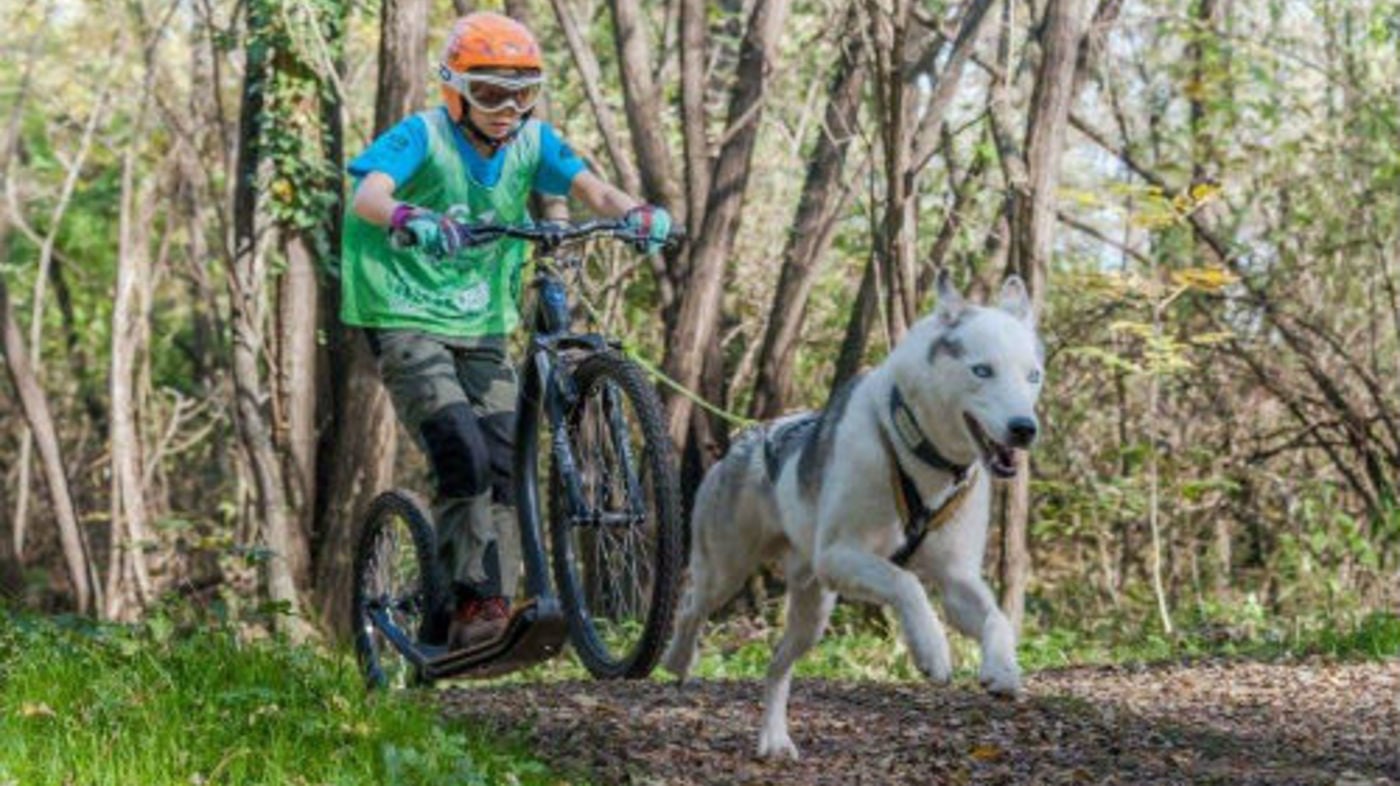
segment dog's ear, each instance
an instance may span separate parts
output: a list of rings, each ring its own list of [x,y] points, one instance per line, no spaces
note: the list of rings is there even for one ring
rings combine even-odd
[[[953,284],[951,273],[944,267],[939,269],[936,278],[937,303],[934,313],[943,325],[953,325],[959,320],[966,308],[966,302]]]
[[[1009,313],[1033,328],[1036,320],[1032,303],[1023,280],[1017,275],[1013,274],[1006,279],[1001,290],[1000,301],[1000,308]]]

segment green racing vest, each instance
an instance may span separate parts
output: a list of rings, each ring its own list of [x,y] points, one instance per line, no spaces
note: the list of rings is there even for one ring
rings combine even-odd
[[[527,242],[509,237],[460,252],[454,257],[437,261],[417,248],[392,248],[387,230],[364,220],[348,209],[344,227],[341,280],[342,296],[341,318],[344,323],[363,327],[409,329],[447,337],[466,338],[508,335],[520,322],[519,305],[523,272],[528,256]],[[490,188],[474,180],[457,148],[452,122],[445,112],[435,109],[419,113],[426,125],[428,142],[425,160],[405,183],[396,185],[394,199],[441,213],[456,205],[465,206],[470,221],[517,225],[532,223],[527,207],[540,159],[539,122],[529,119],[503,153],[506,157],[498,183]]]

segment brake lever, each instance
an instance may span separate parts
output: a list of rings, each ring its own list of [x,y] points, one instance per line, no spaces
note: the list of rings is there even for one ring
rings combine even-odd
[[[413,247],[416,243],[414,236],[404,228],[390,229],[389,236],[390,246],[396,250],[401,250]]]
[[[460,248],[464,249],[482,246],[495,241],[506,234],[504,230],[496,227],[485,227],[473,228],[467,224],[458,222],[454,230],[459,233]]]
[[[687,239],[687,235],[684,227],[673,227],[663,243],[663,253],[673,253],[679,251],[684,245]]]
[[[551,254],[559,249],[564,243],[566,226],[551,221],[538,223],[534,228],[537,235],[535,240],[539,252],[545,254]]]

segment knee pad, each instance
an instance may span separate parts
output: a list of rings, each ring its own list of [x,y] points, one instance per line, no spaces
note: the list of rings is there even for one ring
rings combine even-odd
[[[515,502],[513,479],[514,447],[516,415],[513,411],[489,414],[480,420],[488,452],[490,471],[490,483],[493,501],[500,505],[514,506]]]
[[[420,430],[436,479],[438,495],[443,498],[454,498],[475,496],[488,490],[491,485],[490,454],[477,418],[469,405],[463,402],[452,404],[438,411],[422,422]]]

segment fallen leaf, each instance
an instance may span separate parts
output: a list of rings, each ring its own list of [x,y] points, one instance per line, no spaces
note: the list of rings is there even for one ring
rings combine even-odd
[[[20,715],[27,718],[39,716],[48,717],[56,717],[57,713],[50,707],[46,704],[41,702],[24,702],[20,709]]]

